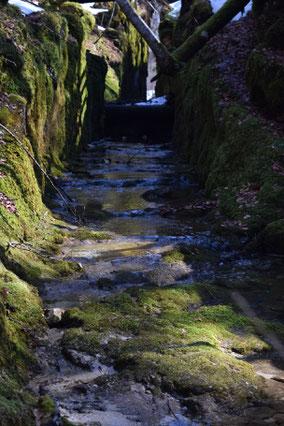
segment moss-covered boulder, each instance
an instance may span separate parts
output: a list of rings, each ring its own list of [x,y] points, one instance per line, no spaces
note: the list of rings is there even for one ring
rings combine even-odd
[[[276,58],[271,57],[269,50],[264,48],[255,50],[250,56],[247,64],[246,79],[251,98],[256,103],[269,114],[274,114],[280,121],[284,120],[284,68],[282,63],[278,62]]]
[[[259,242],[262,249],[266,252],[273,253],[284,254],[284,219],[280,219],[280,220],[272,222],[266,226],[266,227],[262,232],[259,237]]]
[[[212,294],[224,294],[224,290],[196,284],[179,286],[175,285],[158,288],[132,288],[117,296],[95,303],[88,303],[80,308],[74,308],[65,312],[66,323],[70,328],[65,333],[63,340],[63,348],[67,353],[71,349],[94,356],[100,353],[100,359],[107,363],[114,360],[120,379],[134,380],[142,383],[152,390],[153,394],[167,392],[177,396],[186,404],[189,398],[199,398],[200,406],[205,407],[207,399],[227,410],[239,408],[250,402],[262,399],[262,379],[255,375],[251,365],[233,358],[232,353],[253,354],[269,350],[269,346],[257,333],[252,322],[247,318],[239,314],[231,305],[214,305],[206,306]]]
[[[215,262],[219,260],[216,254],[208,250],[203,247],[195,245],[188,245],[182,244],[174,249],[162,253],[162,257],[165,262],[172,263],[180,261],[188,262],[187,263],[195,261],[200,262]]]
[[[10,271],[0,262],[0,337],[1,341],[0,350],[0,366],[1,370],[0,387],[0,424],[6,426],[15,426],[19,425],[27,426],[35,424],[33,410],[36,406],[36,402],[33,396],[28,391],[23,390],[23,386],[28,377],[29,371],[36,363],[30,352],[30,345],[32,341],[31,335],[43,332],[45,324],[41,302],[38,296],[36,289],[20,279]]]

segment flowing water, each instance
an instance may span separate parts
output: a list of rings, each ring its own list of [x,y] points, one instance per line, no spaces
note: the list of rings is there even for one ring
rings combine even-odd
[[[62,248],[62,258],[79,262],[85,271],[70,279],[45,281],[44,301],[47,308],[60,311],[73,306],[80,306],[86,301],[100,299],[107,295],[119,293],[128,286],[158,285],[199,282],[220,284],[229,283],[241,290],[254,313],[265,319],[283,321],[281,288],[284,276],[284,269],[280,258],[272,257],[243,256],[241,249],[247,239],[223,238],[211,232],[211,225],[201,217],[167,217],[161,215],[161,208],[167,204],[177,207],[202,198],[201,188],[195,183],[186,166],[181,163],[169,144],[149,145],[141,143],[116,142],[106,140],[89,145],[89,151],[82,154],[76,162],[70,165],[71,172],[66,174],[60,183],[65,192],[73,199],[85,220],[85,226],[91,230],[97,230],[109,233],[113,239],[100,241],[70,239]],[[116,373],[111,365],[103,365],[100,359],[76,353],[69,354],[69,362],[62,356],[60,343],[63,331],[59,329],[51,329],[47,338],[42,339],[37,355],[42,368],[40,374],[31,381],[31,385],[38,393],[48,391],[58,403],[61,412],[76,424],[121,426],[126,425],[180,425],[197,424],[187,418],[178,400],[166,393],[164,399],[154,398],[142,384],[134,383],[130,386],[116,381]],[[207,256],[189,264],[179,261],[166,265],[162,260],[162,254],[181,244],[191,245],[206,250]],[[254,360],[258,372],[268,378],[279,378],[272,392],[283,392],[283,371],[268,360]],[[106,374],[109,378],[107,385],[101,388],[94,384],[94,378]],[[58,199],[58,206],[54,211],[63,215],[66,221],[73,222]],[[106,278],[108,285],[97,286],[99,278]]]

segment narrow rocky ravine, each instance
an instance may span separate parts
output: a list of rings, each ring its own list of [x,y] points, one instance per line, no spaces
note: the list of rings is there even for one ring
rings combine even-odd
[[[209,222],[201,216],[161,216],[164,205],[176,206],[202,199],[202,191],[192,178],[187,168],[181,164],[169,144],[152,145],[105,140],[90,145],[88,153],[83,153],[77,161],[70,164],[70,171],[60,181],[61,188],[73,199],[85,222],[84,228],[77,229],[59,201],[54,211],[63,215],[74,235],[62,247],[62,258],[80,263],[83,272],[69,279],[45,281],[42,295],[51,325],[48,335],[38,341],[35,351],[41,370],[30,382],[30,386],[38,395],[48,393],[57,402],[60,413],[76,425],[183,425],[224,424],[229,421],[233,424],[282,424],[284,409],[283,403],[284,379],[280,354],[269,344],[272,337],[278,338],[283,320],[280,288],[284,273],[280,257],[243,256],[241,249],[246,241],[246,237],[225,239],[213,233]],[[241,314],[242,306],[232,309],[231,291],[240,292],[259,318],[270,321],[263,334]],[[223,363],[243,377],[239,380],[232,376],[232,383],[217,383],[213,375],[222,375],[218,368]],[[185,371],[168,360],[172,353],[190,369],[197,370],[192,384],[185,384]],[[266,381],[265,386],[260,380],[240,360],[249,361]],[[210,371],[207,360],[201,365],[199,360],[207,357],[213,365]],[[268,392],[268,399],[263,403],[263,384]],[[232,394],[232,400],[224,395],[224,390]],[[255,415],[255,404],[261,405]]]

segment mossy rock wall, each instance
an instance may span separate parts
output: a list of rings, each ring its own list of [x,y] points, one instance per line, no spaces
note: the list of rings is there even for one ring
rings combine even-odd
[[[1,92],[19,95],[26,101],[26,119],[24,125],[33,150],[39,162],[46,165],[53,173],[58,174],[63,170],[62,162],[67,156],[76,151],[82,142],[83,127],[87,104],[87,75],[86,52],[85,46],[87,37],[95,23],[94,18],[83,10],[81,6],[66,2],[61,6],[60,13],[47,12],[34,14],[24,17],[17,8],[7,6],[1,8],[0,43],[0,49],[2,56],[0,63],[1,85]],[[8,26],[12,21],[14,29],[7,34]]]
[[[284,121],[284,68],[283,64],[269,58],[269,52],[266,48],[254,50],[250,56],[247,65],[246,77],[251,99],[268,113],[276,116],[278,120]]]
[[[41,199],[47,183],[42,173],[29,154],[35,157],[41,167],[58,176],[64,169],[64,160],[78,151],[90,135],[85,132],[88,88],[87,83],[88,75],[85,46],[87,37],[95,22],[93,17],[84,11],[80,5],[64,3],[56,14],[51,11],[36,13],[24,17],[18,8],[0,4],[0,123],[12,132],[18,141],[1,128],[0,133],[0,339],[0,424],[4,426],[16,425],[31,426],[35,424],[34,410],[37,403],[33,395],[22,389],[28,379],[28,374],[36,363],[30,350],[33,336],[39,336],[45,325],[42,304],[34,285],[40,288],[42,279],[69,275],[80,267],[74,263],[54,259],[52,255],[59,252],[59,245],[64,241],[65,235],[56,225],[60,222],[53,218]],[[94,100],[102,109],[104,86],[103,81],[105,73],[104,66],[99,66],[92,80]],[[99,116],[101,110],[98,106],[92,113]]]
[[[30,335],[36,332],[39,333],[43,329],[44,323],[42,307],[36,289],[21,280],[14,274],[5,268],[0,260],[0,337],[1,341],[0,354],[0,367],[1,371],[0,390],[0,424],[4,426],[15,426],[19,425],[28,426],[35,425],[34,415],[32,411],[36,403],[36,399],[28,391],[21,389],[28,378],[29,371],[35,364],[35,360],[31,354],[29,348],[31,341]]]
[[[283,216],[284,198],[283,178],[284,170],[283,154],[284,150],[284,141],[278,129],[277,121],[283,121],[283,66],[279,49],[283,34],[283,2],[266,0],[254,0],[253,9],[254,22],[248,17],[243,25],[249,25],[251,33],[248,45],[244,44],[242,56],[238,54],[242,48],[234,49],[235,35],[241,28],[239,23],[229,25],[188,61],[174,77],[161,76],[157,85],[158,95],[173,94],[175,98],[175,118],[173,134],[174,143],[183,157],[196,172],[200,183],[204,185],[206,194],[216,200],[219,207],[208,219],[221,223],[220,230],[228,227],[239,233],[245,232],[246,236],[253,237],[260,232],[270,223],[279,221]],[[195,30],[196,19],[202,21],[202,11],[209,16],[211,8],[207,1],[189,0],[184,2],[179,19],[172,29],[171,37],[173,45],[178,46]],[[230,76],[223,68],[233,62],[239,65],[230,68]],[[268,238],[261,238],[262,249],[266,250],[265,245]],[[239,77],[235,76],[239,71],[243,72]],[[170,31],[168,24],[165,28]],[[226,53],[232,50],[232,54]],[[201,17],[197,16],[200,11]],[[161,33],[164,29],[162,24]]]
[[[146,99],[146,83],[147,71],[148,47],[145,41],[130,22],[124,17],[122,21],[124,28],[122,35],[123,55],[123,61],[121,67],[121,75],[120,98],[122,101],[137,100],[142,100]],[[141,15],[142,12],[138,10],[137,13]]]
[[[107,64],[103,57],[95,55],[88,51],[87,54],[87,64],[88,68],[87,81],[88,96],[87,103],[87,109],[85,117],[84,132],[84,141],[88,142],[103,137],[104,123],[104,114],[103,109],[104,103],[105,79],[107,72]]]
[[[284,140],[272,132],[264,119],[251,114],[250,110],[239,101],[223,102],[224,87],[221,77],[217,78],[214,64],[215,52],[207,46],[177,76],[171,86],[170,90],[175,93],[175,110],[174,141],[183,156],[196,171],[208,195],[220,198],[220,212],[232,220],[245,220],[247,229],[253,233],[259,231],[269,223],[282,217],[282,210],[284,202],[284,196],[282,183]],[[249,192],[249,188],[255,192],[255,200],[251,203],[241,203],[242,195]]]
[[[42,219],[47,209],[42,202],[42,194],[45,189],[45,178],[42,172],[27,154],[24,149],[34,156],[42,168],[55,175],[60,175],[64,169],[64,160],[69,156],[74,155],[85,142],[89,142],[91,136],[85,129],[87,120],[88,74],[85,45],[88,35],[95,23],[93,16],[83,10],[80,5],[66,2],[60,6],[60,12],[39,12],[24,17],[16,6],[1,6],[0,14],[0,122],[16,135],[23,147],[1,129],[0,158],[0,189],[1,243],[7,238],[30,240],[35,240],[37,234],[45,235]],[[101,115],[103,100],[105,70],[102,65],[93,76],[92,83],[88,85],[94,96],[92,102],[97,107],[90,113],[97,116],[97,126],[101,127]]]

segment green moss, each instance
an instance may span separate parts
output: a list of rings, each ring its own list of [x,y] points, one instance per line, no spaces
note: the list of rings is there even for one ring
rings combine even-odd
[[[193,261],[205,261],[216,262],[217,256],[212,252],[200,246],[192,245],[186,245],[182,244],[175,249],[163,253],[162,256],[164,261],[171,263],[178,261],[192,262]]]
[[[10,122],[11,124],[13,120],[13,115],[7,107],[2,107],[0,110],[0,123],[6,126],[9,126]]]
[[[158,353],[146,351],[142,353],[132,353],[122,356],[117,363],[117,368],[123,368],[128,367],[137,380],[151,381],[150,376],[161,376],[161,386],[171,392],[175,392],[185,397],[189,397],[194,395],[209,394],[216,400],[220,402],[226,401],[227,406],[241,406],[246,402],[260,397],[260,392],[258,387],[261,385],[261,379],[255,375],[252,367],[240,361],[233,360],[218,350],[200,343],[199,345],[189,348],[175,348],[171,350],[164,350],[163,353]],[[251,391],[248,395],[247,385]]]
[[[94,28],[95,24],[95,19],[93,15],[83,9],[81,5],[73,2],[64,2],[60,7],[61,14],[67,19],[70,33],[79,43],[83,43],[84,39],[85,39],[87,34]]]
[[[18,8],[8,6],[0,8],[0,92],[4,94],[1,98],[0,121],[13,132],[44,169],[59,174],[64,171],[64,160],[70,152],[74,153],[81,142],[86,109],[87,90],[86,83],[86,54],[85,47],[87,36],[94,24],[94,18],[87,13],[73,13],[69,23],[60,13],[44,12],[31,19],[22,16]],[[31,409],[36,407],[35,402],[25,391],[18,393],[28,379],[28,371],[35,363],[29,349],[32,334],[40,334],[45,325],[41,302],[36,289],[29,284],[41,285],[40,280],[70,274],[80,269],[77,264],[61,260],[54,260],[51,255],[60,251],[58,245],[64,241],[64,233],[55,228],[56,223],[42,202],[42,195],[45,189],[45,178],[21,146],[12,138],[1,131],[0,155],[1,159],[0,169],[1,173],[0,185],[1,201],[6,197],[7,205],[0,205],[0,352],[0,424],[4,426],[13,425],[31,426],[35,424],[35,417]],[[39,408],[49,415],[53,410],[51,402],[43,398]],[[72,35],[72,24],[79,32],[77,39]],[[67,5],[66,15],[78,8]],[[104,236],[95,233],[91,236],[96,239]],[[2,392],[4,382],[8,387]],[[12,376],[15,382],[10,386]]]
[[[266,351],[270,346],[258,336],[250,320],[236,312],[231,305],[199,306],[207,300],[209,294],[204,286],[196,284],[184,286],[169,286],[161,288],[132,288],[117,296],[95,303],[88,303],[84,307],[71,309],[64,314],[66,323],[73,327],[66,332],[63,339],[64,350],[73,349],[95,355],[99,353],[106,359],[114,359],[116,367],[123,376],[147,383],[184,397],[199,394],[210,394],[216,401],[233,406],[235,404],[240,406],[246,402],[259,398],[261,394],[261,379],[255,375],[252,368],[247,364],[232,358],[230,352],[249,354]],[[215,287],[211,287],[210,293],[218,291]]]
[[[38,400],[38,409],[44,413],[45,414],[50,414],[54,413],[56,407],[54,402],[50,396],[48,395],[43,395],[45,396],[41,396]]]
[[[165,253],[163,253],[162,258],[163,256],[163,260],[169,263],[173,263],[177,261],[184,261],[185,257],[185,255],[178,250],[172,250]]]
[[[12,273],[6,270],[2,265],[0,272],[0,291],[2,291],[4,287],[8,287],[8,294],[5,300],[5,306],[11,312],[14,319],[16,319],[24,324],[28,327],[37,328],[39,324],[43,325],[44,323],[42,317],[42,306],[36,290],[23,281],[22,281]]]
[[[15,388],[26,380],[28,373],[28,369],[33,366],[34,361],[29,351],[30,333],[35,332],[39,333],[43,330],[45,323],[42,310],[41,302],[34,288],[21,280],[14,274],[8,270],[0,262],[0,292],[3,303],[0,303],[1,344],[0,353],[0,366],[2,371],[6,371],[7,376],[14,377],[15,381]],[[16,411],[17,400],[10,402],[15,405]],[[0,407],[0,419],[3,414]],[[1,394],[1,380],[0,382],[0,396]]]
[[[50,262],[50,266],[54,271],[54,272],[53,276],[57,277],[64,276],[69,276],[75,272],[79,272],[81,270],[80,266],[76,263],[62,260],[58,260],[60,261],[54,262],[55,261]]]
[[[108,66],[105,83],[105,89],[104,96],[105,102],[110,102],[117,101],[119,97],[119,89],[120,91],[119,84],[119,78],[117,74],[114,69],[109,66]]]
[[[280,220],[272,222],[266,226],[259,236],[259,243],[262,249],[267,252],[271,252],[280,254],[284,254],[284,219],[280,219]]]
[[[222,95],[228,93],[228,87],[224,85],[221,79],[217,80],[214,68],[214,62],[216,57],[210,48],[206,47],[177,75],[171,89],[175,92],[175,100],[176,118],[174,132],[174,140],[184,159],[188,159],[189,165],[197,170],[199,179],[205,186],[207,195],[213,196],[220,201],[219,212],[226,217],[235,222],[235,229],[239,232],[245,232],[253,235],[261,230],[270,222],[280,219],[282,206],[283,192],[281,180],[281,171],[283,167],[282,154],[284,150],[283,139],[275,135],[267,120],[253,115],[239,100],[223,103]],[[275,90],[275,105],[282,102],[281,90]],[[284,79],[278,79],[277,74],[271,72],[270,78],[276,76],[275,85]],[[254,196],[252,204],[247,202],[249,195]],[[279,106],[277,115],[281,116],[281,110]],[[258,84],[256,76],[253,85]],[[206,125],[202,122],[206,116]],[[266,90],[270,86],[267,81]],[[259,55],[257,51],[251,54]]]
[[[128,100],[131,99],[144,99],[146,96],[146,80],[147,72],[148,50],[147,44],[132,24],[123,15],[122,17],[125,30],[122,34],[123,55],[123,59],[121,67],[121,75],[120,98]],[[133,8],[137,9],[137,5],[133,4]]]
[[[96,331],[92,331],[87,334],[81,329],[75,328],[77,329],[71,329],[67,331],[64,335],[62,342],[63,349],[66,348],[71,348],[78,351],[85,352],[93,356],[94,356],[98,353],[100,346],[100,342],[99,335]]]
[[[81,229],[74,231],[70,232],[70,236],[76,239],[83,240],[93,240],[98,241],[103,240],[107,240],[112,238],[109,234],[102,232],[97,231],[93,231],[86,229]]]
[[[264,48],[263,50],[258,49],[251,54],[248,61],[246,73],[246,79],[250,94],[252,100],[267,111],[276,115],[282,116],[284,112],[284,72],[282,64],[266,56]]]
[[[34,426],[35,424],[34,416],[32,410],[34,406],[34,402],[30,396],[28,396],[26,392],[22,393],[19,392],[19,389],[11,382],[1,379],[0,384],[0,419],[1,425],[6,426]]]
[[[183,6],[180,16],[175,27],[174,38],[174,43],[177,47],[184,42],[192,33],[212,16],[212,11],[211,2],[204,0],[195,0],[192,2],[190,2],[188,6]]]
[[[70,422],[67,418],[63,417],[61,417],[61,421],[63,426],[76,426],[74,423]]]
[[[13,71],[19,72],[22,68],[24,64],[24,59],[22,54],[20,50],[5,34],[1,33],[0,34],[0,53],[2,57],[3,55],[3,63],[4,69],[10,69]]]

